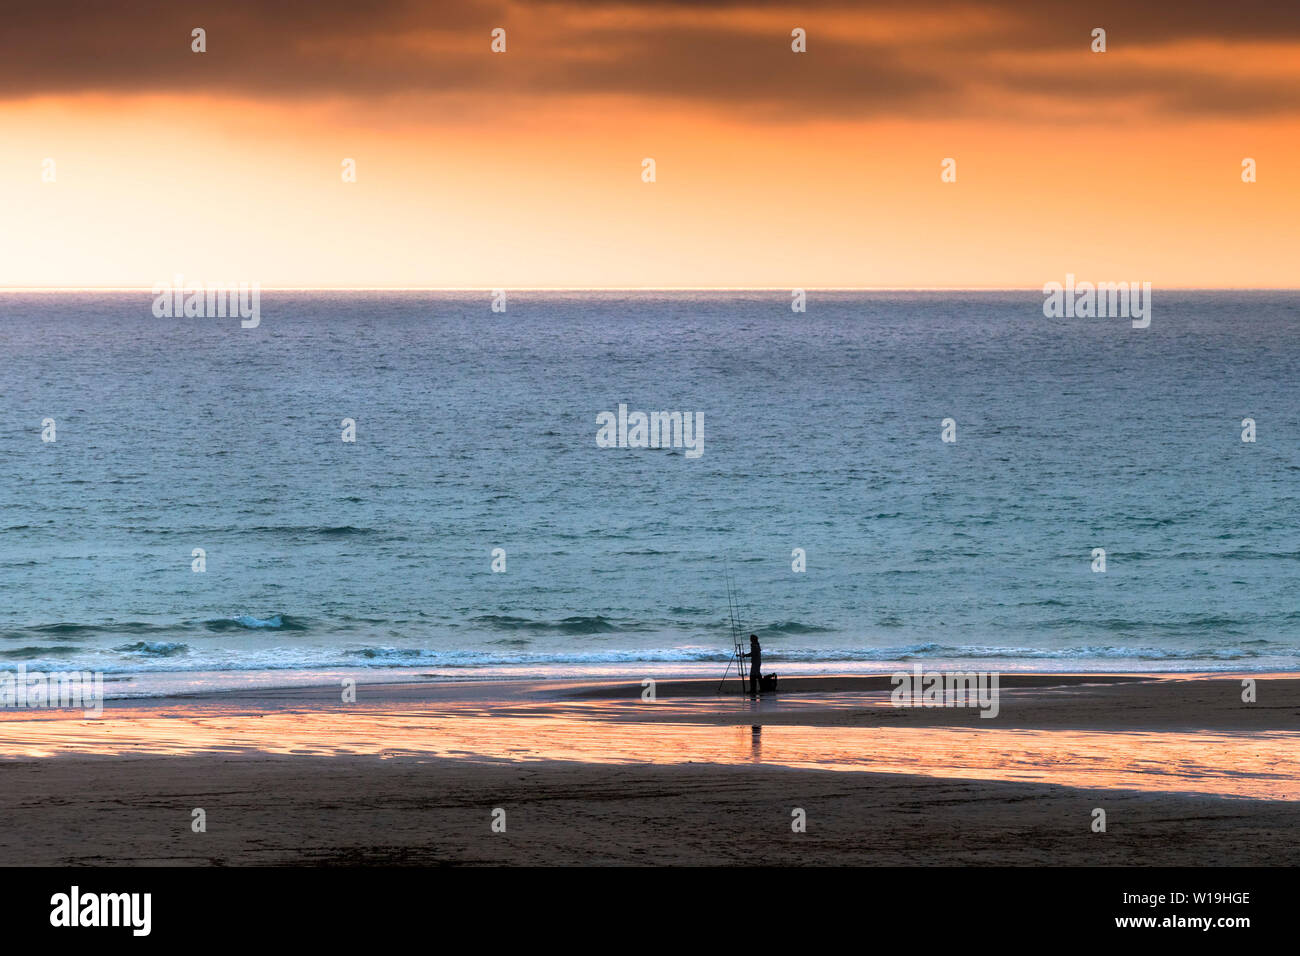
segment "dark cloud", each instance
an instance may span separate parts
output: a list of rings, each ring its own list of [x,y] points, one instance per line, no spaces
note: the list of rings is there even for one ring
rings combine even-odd
[[[1037,95],[1067,99],[1076,107],[1094,106],[1104,108],[1118,99],[1146,98],[1155,113],[1171,116],[1190,116],[1257,117],[1300,112],[1300,85],[1272,82],[1250,77],[1227,77],[1221,74],[1193,69],[1173,71],[1146,69],[1139,67],[1082,77],[1042,71],[1001,71],[1001,76],[1007,87],[1031,90]]]
[[[573,0],[571,6],[593,10],[627,7],[649,10],[787,11],[793,20],[826,12],[850,12],[885,17],[904,13],[960,16],[972,10],[981,11],[1003,24],[1003,35],[1040,47],[1058,35],[1065,44],[1082,28],[1104,27],[1135,42],[1165,42],[1193,38],[1237,40],[1300,38],[1300,4],[1290,0],[1152,0],[825,0],[821,2],[790,2],[786,0]]]
[[[1292,112],[1300,108],[1300,96],[1292,86],[1223,78],[1199,62],[1162,70],[1121,65],[1080,71],[1076,64],[1094,26],[1106,27],[1111,50],[1194,39],[1294,42],[1300,47],[1300,3],[1248,0],[1227,4],[1205,0],[1098,0],[891,0],[782,4],[760,0],[659,0],[517,4],[494,0],[373,0],[365,3],[336,0],[137,0],[128,6],[82,0],[34,3],[3,0],[0,39],[0,99],[73,92],[229,94],[276,100],[320,96],[372,97],[403,93],[550,96],[572,93],[637,95],[772,115],[873,116],[892,112],[961,114],[971,103],[971,92],[1050,95],[1066,99],[1143,96],[1173,113]],[[836,34],[832,25],[846,19],[926,14],[964,16],[974,10],[984,15],[992,29],[890,44],[857,42]],[[790,55],[788,32],[757,33],[752,14],[777,11],[809,31],[809,55]],[[991,53],[1060,54],[1062,69],[990,69]],[[488,53],[489,31],[498,25],[509,28],[510,52],[502,58]],[[198,25],[208,30],[208,53],[190,53],[190,30]],[[607,15],[621,8],[638,14],[623,27]],[[715,15],[698,28],[682,21],[707,9]]]

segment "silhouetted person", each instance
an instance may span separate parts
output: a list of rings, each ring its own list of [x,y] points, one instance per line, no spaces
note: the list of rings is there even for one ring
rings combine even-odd
[[[751,697],[759,695],[761,684],[761,666],[762,658],[760,645],[756,635],[750,634],[750,652],[741,655],[750,659],[750,692]]]

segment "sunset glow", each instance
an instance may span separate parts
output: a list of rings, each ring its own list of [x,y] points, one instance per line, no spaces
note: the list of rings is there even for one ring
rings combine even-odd
[[[926,3],[817,4],[793,10],[741,5],[472,3],[453,15],[417,4],[284,4],[272,15],[247,4],[138,4],[131,15],[83,10],[75,23],[53,22],[64,4],[9,16],[0,61],[0,191],[7,227],[0,235],[0,287],[145,287],[178,273],[203,281],[255,281],[269,287],[533,288],[582,287],[1035,287],[1069,272],[1176,287],[1290,287],[1300,195],[1300,18],[1292,11],[1240,19],[1233,10],[1137,12],[1118,2],[1082,13],[1010,0]],[[1109,28],[1106,53],[1089,50],[1094,18]],[[191,27],[207,29],[207,53],[190,52]],[[507,53],[491,53],[491,29],[508,29]],[[791,53],[791,28],[807,30],[808,53]],[[944,158],[957,160],[957,182],[939,181]],[[1257,160],[1258,182],[1241,182],[1245,157]],[[640,181],[643,158],[656,159],[656,182]],[[357,182],[342,182],[342,160],[356,160]],[[43,160],[55,160],[56,181],[42,182]]]

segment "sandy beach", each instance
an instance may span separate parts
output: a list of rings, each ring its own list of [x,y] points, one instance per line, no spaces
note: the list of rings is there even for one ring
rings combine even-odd
[[[999,715],[987,720],[975,709],[894,707],[888,677],[793,678],[772,698],[718,695],[716,681],[659,681],[646,701],[641,682],[439,682],[360,685],[354,702],[344,703],[338,686],[109,701],[99,719],[68,711],[0,711],[0,812],[9,824],[0,835],[0,864],[337,864],[1194,865],[1293,865],[1300,861],[1300,677],[1259,675],[1256,703],[1241,701],[1241,675],[1037,675],[1002,675]],[[1106,811],[1106,833],[1092,831],[1096,808]],[[505,833],[492,830],[496,809],[504,811]],[[190,827],[201,807],[207,832]],[[801,809],[807,831],[791,829]]]

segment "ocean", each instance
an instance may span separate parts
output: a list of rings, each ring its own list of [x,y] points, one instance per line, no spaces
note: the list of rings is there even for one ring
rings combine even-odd
[[[790,292],[511,292],[501,313],[485,292],[263,292],[256,329],[229,318],[155,318],[150,293],[2,293],[0,306],[0,669],[100,670],[134,694],[364,674],[370,679],[722,674],[732,651],[726,579],[734,580],[744,631],[759,633],[769,673],[886,672],[913,665],[1008,671],[1293,671],[1300,646],[1300,293],[1156,292],[1148,329],[1121,318],[1045,318],[1041,292],[809,292],[806,313],[792,313]],[[703,425],[698,448],[600,447],[597,416],[672,410]],[[1255,420],[1256,442],[1242,441],[1244,418]],[[355,421],[355,442],[342,441],[344,418]]]

